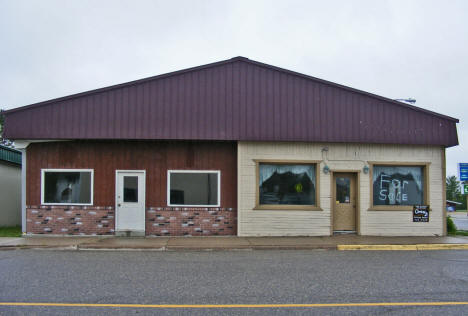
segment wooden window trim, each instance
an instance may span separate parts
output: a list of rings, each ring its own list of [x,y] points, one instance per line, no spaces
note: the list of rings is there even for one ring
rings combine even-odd
[[[430,181],[429,176],[429,172],[430,162],[410,162],[388,161],[383,162],[377,161],[369,161],[369,173],[370,195],[370,203],[371,207],[367,211],[413,211],[413,205],[373,205],[373,171],[375,165],[394,166],[419,166],[423,168],[424,181],[423,202],[424,205],[429,205],[430,198],[429,189],[429,185]],[[431,211],[431,209],[428,210]]]
[[[271,211],[280,210],[284,210],[288,211],[291,210],[314,211],[324,211],[320,206],[320,193],[319,195],[320,187],[320,163],[323,161],[311,160],[289,160],[267,159],[254,159],[256,171],[256,178],[255,182],[256,190],[256,200],[254,210],[267,210]],[[308,164],[315,165],[315,195],[316,205],[276,205],[264,204],[260,205],[259,200],[259,167],[260,163],[275,164],[282,164],[286,165],[295,164]]]

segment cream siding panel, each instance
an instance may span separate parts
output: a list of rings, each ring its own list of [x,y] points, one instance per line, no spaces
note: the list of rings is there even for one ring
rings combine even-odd
[[[21,224],[21,167],[11,163],[0,161],[0,199],[1,203],[0,210],[0,227],[7,226],[16,226]]]
[[[431,207],[430,223],[413,223],[411,211],[370,211],[370,189],[371,183],[369,174],[360,173],[359,192],[359,206],[358,213],[360,224],[360,234],[365,235],[388,236],[430,236],[443,234],[443,226],[442,219],[444,206],[443,200],[442,158],[443,148],[436,146],[416,146],[365,144],[332,144],[260,142],[238,142],[238,235],[243,236],[318,236],[331,235],[331,174],[324,174],[322,170],[326,163],[332,170],[361,170],[369,161],[378,162],[419,162],[430,163],[428,172],[429,176],[429,203]],[[279,210],[254,210],[256,198],[256,170],[255,159],[292,160],[311,160],[322,161],[318,169],[320,180],[319,195],[321,211]],[[328,152],[321,153],[323,147],[328,147]]]

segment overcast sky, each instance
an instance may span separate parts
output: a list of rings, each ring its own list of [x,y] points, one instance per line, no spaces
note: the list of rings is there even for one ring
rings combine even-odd
[[[418,106],[460,119],[458,130],[460,145],[447,150],[447,174],[457,174],[456,162],[468,162],[468,107],[466,95],[468,88],[468,1],[309,1],[204,1],[200,0],[186,1],[40,1],[0,0],[0,108],[8,109],[79,92],[230,58],[239,55],[395,99],[411,97],[417,99]]]

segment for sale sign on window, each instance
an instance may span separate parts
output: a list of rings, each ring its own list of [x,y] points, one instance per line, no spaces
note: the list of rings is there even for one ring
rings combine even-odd
[[[427,205],[414,205],[413,208],[413,222],[429,222],[429,206]]]

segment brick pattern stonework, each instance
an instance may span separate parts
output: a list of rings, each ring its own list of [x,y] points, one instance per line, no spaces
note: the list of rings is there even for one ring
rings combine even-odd
[[[54,234],[77,235],[114,235],[115,220],[114,216],[115,214],[114,207],[78,206],[27,206],[27,233],[32,234]]]
[[[237,210],[233,208],[192,208],[170,207],[151,207],[146,209],[146,236],[202,236],[225,235],[237,235]],[[27,206],[27,234],[34,234],[92,235],[113,235],[115,231],[115,212],[114,207],[80,206]]]
[[[194,208],[172,207],[153,207],[147,208],[146,215],[146,236],[201,236],[224,235],[237,235],[237,210],[233,208]]]

